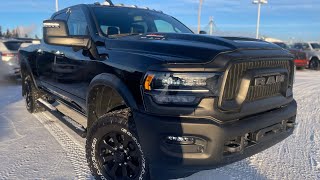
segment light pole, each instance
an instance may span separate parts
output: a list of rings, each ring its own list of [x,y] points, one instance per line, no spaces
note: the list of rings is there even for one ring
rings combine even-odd
[[[201,28],[201,12],[203,0],[200,0],[199,4],[198,15],[198,27],[197,31],[199,31],[196,33],[200,34]]]
[[[257,20],[256,35],[256,39],[260,38],[259,37],[260,22],[261,6],[263,4],[267,4],[268,2],[268,0],[254,0],[253,3],[254,4],[258,4],[258,15]]]
[[[213,29],[214,23],[213,16],[211,16],[209,20],[209,29],[210,27],[209,34],[212,35],[213,35]]]
[[[55,1],[56,12],[59,10],[58,5],[58,0]]]

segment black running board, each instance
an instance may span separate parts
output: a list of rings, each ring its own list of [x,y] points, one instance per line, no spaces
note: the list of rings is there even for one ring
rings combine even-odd
[[[41,98],[40,98],[37,100],[40,105],[41,105],[53,115],[67,126],[75,132],[80,136],[83,138],[85,138],[87,134],[87,131],[85,127],[79,123],[74,120],[70,117],[66,115],[61,112],[54,106]]]

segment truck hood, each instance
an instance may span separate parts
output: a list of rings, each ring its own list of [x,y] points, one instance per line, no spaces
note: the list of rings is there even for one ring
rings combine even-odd
[[[188,34],[157,33],[153,34],[148,34],[133,36],[128,36],[115,39],[110,39],[106,45],[108,50],[123,51],[130,53],[138,53],[147,56],[152,56],[167,62],[168,63],[205,63],[214,59],[218,54],[237,50],[260,49],[281,49],[279,46],[260,40],[249,38],[223,37],[219,37],[204,35]]]

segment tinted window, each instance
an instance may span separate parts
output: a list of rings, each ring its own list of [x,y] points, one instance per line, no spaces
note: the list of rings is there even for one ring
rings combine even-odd
[[[68,21],[69,34],[72,35],[87,35],[88,33],[87,23],[84,12],[80,9],[78,8],[74,8],[76,9],[71,9],[71,12],[69,16]]]
[[[61,13],[55,16],[53,19],[58,20],[63,20],[67,21],[68,15],[66,12],[62,12],[64,13]]]
[[[320,44],[315,43],[311,43],[312,48],[315,49],[320,49]]]
[[[170,16],[157,12],[148,10],[133,8],[121,8],[99,7],[95,7],[94,10],[99,25],[103,33],[107,35],[120,36],[157,32],[185,33],[192,33],[187,27],[175,19]]]
[[[306,50],[310,49],[309,45],[306,43],[298,43],[294,45],[294,48],[299,49]]]
[[[22,43],[23,42],[8,41],[10,42],[4,42],[4,44],[8,50],[13,51],[17,51],[20,47]]]
[[[179,29],[173,27],[172,24],[168,23],[167,21],[161,20],[154,20],[154,22],[158,32],[174,33],[181,32]]]

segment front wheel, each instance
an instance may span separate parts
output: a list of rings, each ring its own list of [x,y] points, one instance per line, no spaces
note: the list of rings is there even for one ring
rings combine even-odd
[[[309,66],[309,68],[313,70],[319,70],[320,68],[320,64],[318,59],[314,58],[310,61]]]
[[[131,122],[132,118],[128,109],[113,111],[100,118],[93,124],[88,133],[86,144],[86,154],[88,163],[93,176],[97,179],[115,179],[113,180],[123,179],[127,180],[131,179],[136,180],[134,179],[142,180],[149,179],[148,172],[148,167],[133,123]]]

